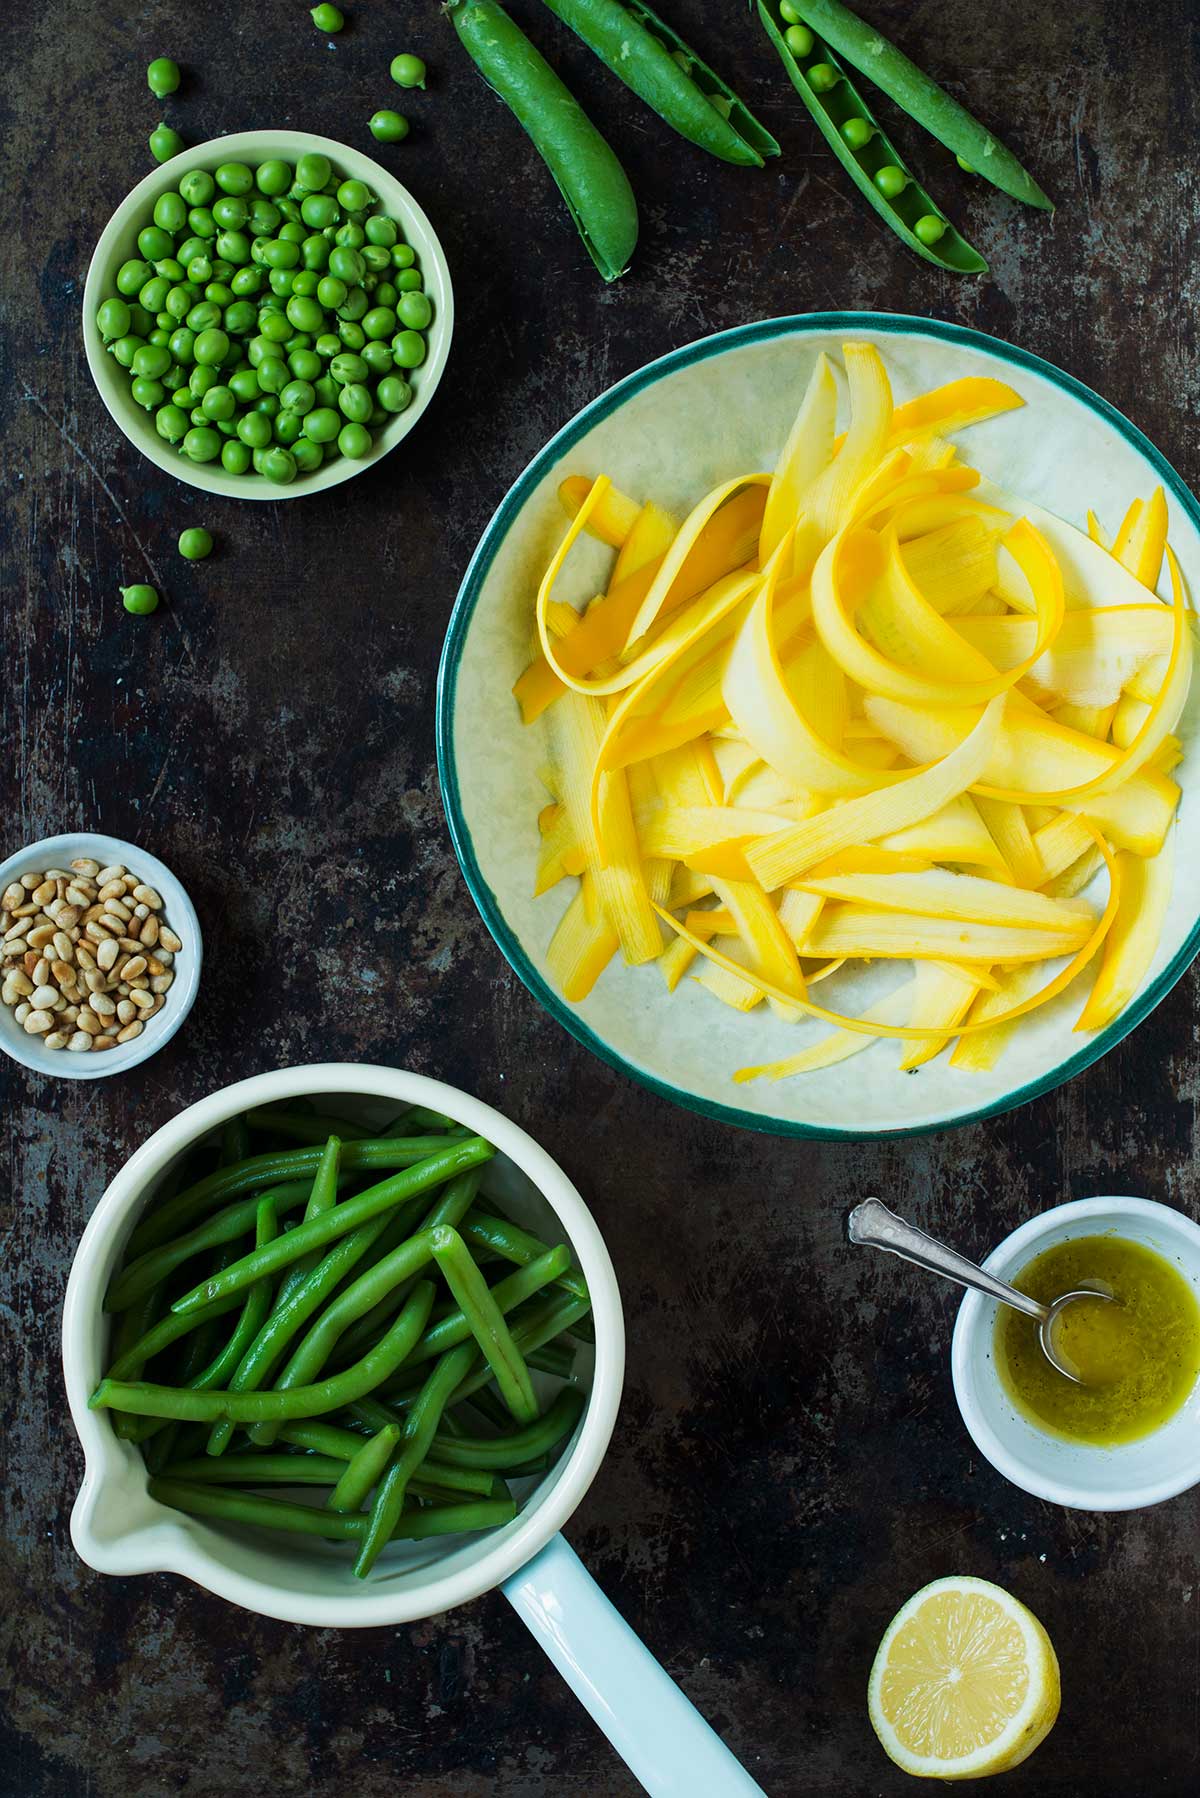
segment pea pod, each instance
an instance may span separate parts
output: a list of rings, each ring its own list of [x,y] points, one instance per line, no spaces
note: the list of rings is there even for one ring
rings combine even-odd
[[[546,61],[495,0],[451,0],[448,10],[460,40],[485,79],[510,108],[547,165],[566,202],[590,256],[606,281],[613,281],[625,273],[636,244],[638,223],[636,201],[623,169],[614,152]]]
[[[777,14],[777,0],[757,0],[758,14],[795,87],[832,150],[866,198],[904,243],[919,256],[950,273],[971,274],[987,273],[987,262],[947,220],[926,191],[909,175],[901,192],[893,197],[884,196],[873,178],[883,167],[904,167],[900,155],[830,49],[817,39],[803,69],[787,45]],[[851,118],[864,120],[870,132],[862,146],[852,149],[841,129]],[[917,221],[932,217],[946,227],[934,245],[921,240],[914,228]],[[813,85],[807,71],[827,64],[837,77],[827,90]]]
[[[545,4],[590,47],[603,63],[680,135],[724,161],[745,166],[763,166],[763,157],[779,155],[779,145],[716,73],[707,67],[664,21],[638,0],[545,0]]]
[[[887,39],[837,0],[791,0],[805,22],[825,40],[826,44],[860,71],[973,170],[1009,196],[1033,206],[1053,212],[1053,203],[1015,156],[976,119]]]

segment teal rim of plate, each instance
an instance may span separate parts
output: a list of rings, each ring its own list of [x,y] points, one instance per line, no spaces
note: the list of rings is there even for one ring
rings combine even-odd
[[[1064,1084],[1121,1042],[1166,996],[1200,951],[1200,916],[1168,966],[1102,1033],[1042,1076],[978,1109],[935,1121],[878,1129],[850,1130],[748,1111],[678,1088],[630,1061],[598,1035],[547,983],[519,943],[480,867],[462,809],[454,752],[455,697],[462,649],[486,575],[521,506],[555,460],[626,401],[668,375],[731,349],[784,337],[864,330],[887,335],[916,335],[975,350],[1043,378],[1094,412],[1152,466],[1170,495],[1200,533],[1200,506],[1171,464],[1131,421],[1086,385],[1035,354],[971,328],[911,315],[845,311],[782,316],[709,335],[669,352],[627,376],[587,404],[551,437],[511,486],[485,528],[466,571],[448,625],[438,674],[435,727],[437,764],[444,809],[457,859],[473,900],[495,942],[524,985],[553,1019],[610,1067],[632,1078],[657,1096],[714,1121],[763,1133],[809,1140],[894,1140],[961,1127],[1010,1111]]]

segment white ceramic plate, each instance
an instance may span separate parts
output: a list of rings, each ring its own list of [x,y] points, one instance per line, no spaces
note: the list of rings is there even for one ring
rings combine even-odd
[[[927,1131],[1006,1110],[1066,1080],[1120,1041],[1163,997],[1200,949],[1200,784],[1184,761],[1175,889],[1156,959],[1140,994],[1107,1030],[1085,1038],[1073,1033],[1083,985],[1029,1017],[994,1070],[979,1075],[952,1069],[944,1056],[911,1075],[898,1072],[896,1045],[880,1041],[848,1063],[789,1081],[733,1085],[735,1070],[793,1053],[826,1031],[817,1021],[792,1026],[759,1011],[736,1015],[692,981],[668,997],[654,965],[631,970],[615,959],[583,1005],[565,1003],[547,973],[546,950],[565,903],[563,887],[533,899],[543,732],[523,727],[509,690],[528,659],[534,594],[564,524],[555,487],[568,472],[608,472],[630,494],[655,498],[682,516],[715,483],[743,471],[773,467],[818,352],[827,350],[838,364],[847,338],[875,342],[886,359],[897,401],[961,375],[992,375],[1015,385],[1028,405],[963,433],[964,455],[1003,487],[1083,528],[1089,504],[1108,523],[1119,522],[1131,498],[1163,484],[1169,504],[1171,538],[1193,592],[1200,581],[1200,507],[1160,453],[1120,414],[1079,382],[1025,351],[961,327],[901,316],[841,312],[771,320],[716,335],[671,353],[620,383],[584,408],[529,464],[492,517],[467,571],[448,631],[439,678],[438,751],[443,798],[460,865],[486,923],[514,969],[542,1004],[582,1042],[665,1097],[727,1122],[791,1135],[853,1138]],[[578,600],[599,589],[610,551],[583,545],[561,596]],[[856,974],[829,999],[852,1010],[898,979],[880,969]],[[1192,701],[1180,728],[1191,758],[1197,707]]]

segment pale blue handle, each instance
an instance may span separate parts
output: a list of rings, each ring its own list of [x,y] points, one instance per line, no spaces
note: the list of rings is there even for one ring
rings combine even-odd
[[[504,1583],[502,1591],[651,1798],[766,1798],[762,1791],[614,1608],[563,1537],[556,1534],[541,1552]]]

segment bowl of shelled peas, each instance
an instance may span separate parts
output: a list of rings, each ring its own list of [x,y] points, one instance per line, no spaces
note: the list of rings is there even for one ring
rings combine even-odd
[[[164,471],[210,494],[278,500],[343,482],[396,447],[428,406],[445,367],[453,328],[453,298],[447,261],[427,217],[408,191],[371,158],[331,140],[292,130],[233,134],[179,153],[145,177],[121,203],[100,237],[84,284],[83,329],[89,366],[106,407],[128,439]]]

